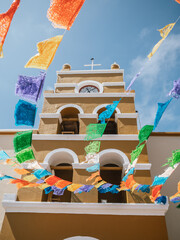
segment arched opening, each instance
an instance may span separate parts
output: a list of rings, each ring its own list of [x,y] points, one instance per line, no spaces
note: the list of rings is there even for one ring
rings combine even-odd
[[[100,174],[103,180],[114,185],[119,185],[121,181],[122,177],[122,168],[115,164],[106,164],[102,166],[100,170]],[[114,194],[110,192],[104,193],[106,194],[98,192],[98,202],[101,203],[125,203],[126,201],[126,193],[122,191]]]
[[[51,170],[55,171],[54,172],[54,175],[64,180],[66,180],[72,182],[73,176],[73,169],[71,164],[66,163],[62,163],[55,166],[51,166]],[[52,202],[71,202],[71,192],[66,190],[65,190],[63,195],[59,196],[53,194],[53,192],[50,192],[48,196],[49,199],[48,200]]]
[[[61,112],[61,122],[59,127],[59,131],[58,132],[62,134],[79,134],[79,122],[78,115],[80,112],[77,108],[70,107],[63,109]]]
[[[79,163],[78,157],[77,157],[76,153],[69,149],[65,148],[59,148],[61,149],[56,149],[49,153],[47,155],[45,158],[44,163],[49,165],[49,167],[54,175],[64,180],[66,180],[72,182],[73,176],[73,172],[72,163]],[[60,196],[54,195],[53,192],[50,192],[46,198],[47,201],[60,202],[71,202],[71,192],[65,190],[64,194]]]
[[[119,150],[115,149],[108,149],[101,151],[99,154],[99,160],[101,168],[100,169],[100,174],[103,180],[114,185],[120,185],[123,176],[124,168],[125,167],[129,164],[129,160],[125,154]],[[114,193],[109,192],[104,194],[105,193],[99,193],[98,191],[98,201],[99,203],[103,202],[112,203],[126,203],[126,192],[122,191],[118,193]]]
[[[117,123],[115,121],[115,116],[116,110],[115,110],[111,117],[112,118],[110,118],[105,121],[107,124],[106,128],[103,134],[117,134]],[[98,117],[103,111],[107,110],[105,107],[102,108],[97,111]],[[98,121],[98,123],[101,123],[101,121]]]

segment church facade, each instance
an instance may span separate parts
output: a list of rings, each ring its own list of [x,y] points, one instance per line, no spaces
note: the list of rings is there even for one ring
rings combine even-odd
[[[130,161],[130,154],[138,144],[138,114],[135,108],[135,91],[125,92],[124,72],[117,64],[113,64],[109,70],[71,70],[70,64],[65,64],[62,70],[57,72],[57,79],[54,90],[44,91],[44,102],[38,129],[33,131],[32,147],[37,161],[46,169],[59,177],[74,183],[87,184],[86,179],[92,174],[86,171],[88,164],[81,164],[85,159],[85,148],[89,142],[84,140],[86,135],[86,127],[92,123],[98,123],[98,115],[105,110],[105,106],[121,99],[114,113],[107,122],[107,126],[101,140],[101,146],[99,154],[100,169],[101,177],[108,182],[119,185],[124,175]],[[165,214],[168,208],[168,204],[164,206],[151,203],[149,195],[144,193],[119,192],[118,194],[100,193],[94,188],[88,193],[75,194],[66,190],[63,196],[56,196],[51,193],[46,195],[43,190],[36,188],[22,188],[15,194],[6,194],[3,201],[5,212],[4,222],[0,239],[51,239],[72,239],[77,236],[88,237],[92,239],[112,240],[123,239],[168,239],[165,220]],[[134,177],[138,183],[147,184],[152,184],[151,171],[151,165],[149,161],[146,145],[139,158]]]

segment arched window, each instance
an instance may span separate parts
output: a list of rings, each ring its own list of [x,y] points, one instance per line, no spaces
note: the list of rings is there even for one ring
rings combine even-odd
[[[51,169],[52,173],[56,176],[68,181],[72,182],[73,176],[73,172],[72,163],[79,163],[78,157],[77,157],[76,153],[69,149],[65,148],[58,148],[60,149],[56,149],[46,155],[46,156],[43,163],[47,165],[48,165],[48,169]],[[59,196],[53,195],[53,192],[51,192],[47,195],[49,196],[44,196],[43,198],[48,201],[65,202],[71,202],[71,192],[70,192],[66,190],[62,196]]]
[[[115,121],[115,117],[116,109],[115,111],[112,115],[110,119],[108,119],[105,121],[107,124],[106,128],[103,134],[117,134],[117,123]],[[106,108],[104,107],[102,108],[97,111],[99,117],[99,114],[106,110]],[[100,124],[100,121],[99,122]]]
[[[71,164],[66,163],[62,163],[55,166],[51,166],[51,170],[55,171],[54,172],[54,175],[65,180],[72,182],[73,174],[73,169]],[[66,190],[62,196],[59,196],[53,195],[53,192],[50,192],[48,195],[48,200],[52,202],[71,202],[71,192]]]
[[[61,111],[61,117],[62,121],[60,125],[60,130],[59,128],[60,133],[65,134],[79,134],[79,123],[78,114],[80,113],[78,109],[70,107],[68,108],[66,108]]]
[[[106,164],[102,166],[101,166],[100,170],[100,174],[103,180],[107,182],[115,185],[119,185],[121,181],[122,177],[122,168],[115,164]],[[108,192],[104,194],[105,193],[99,193],[98,191],[98,202],[100,203],[104,202],[111,203],[125,203],[126,201],[126,193],[122,191],[121,192],[114,194]]]
[[[121,151],[116,149],[108,149],[101,151],[99,154],[99,160],[101,168],[100,169],[100,173],[103,180],[109,183],[116,185],[120,185],[124,173],[124,169],[128,166],[129,162],[129,160],[127,156]],[[123,191],[118,193],[113,194],[109,192],[110,193],[98,193],[98,202],[117,203],[126,203],[126,192]]]

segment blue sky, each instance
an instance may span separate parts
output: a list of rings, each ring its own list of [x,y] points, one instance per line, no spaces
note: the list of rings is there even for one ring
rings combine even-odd
[[[102,63],[101,69],[109,69],[111,64],[116,61],[125,72],[124,80],[127,86],[134,75],[140,70],[153,46],[160,40],[160,36],[157,30],[176,20],[180,14],[180,5],[173,0],[86,0],[79,14],[70,31],[67,31],[52,63],[48,70],[44,90],[53,88],[56,81],[56,71],[61,70],[63,63],[70,63],[73,70],[86,69],[83,65],[90,63],[90,58],[94,57],[96,63]],[[1,112],[0,123],[0,129],[17,128],[14,123],[14,108],[19,99],[15,94],[15,85],[19,74],[26,75],[38,75],[41,70],[35,69],[25,69],[24,66],[30,58],[37,53],[36,48],[36,43],[57,35],[62,34],[65,30],[54,29],[51,25],[46,16],[47,10],[50,4],[50,0],[22,0],[19,8],[14,17],[4,45],[4,58],[0,60],[0,79],[1,83],[0,92],[0,108]],[[132,88],[136,91],[136,108],[139,112],[142,126],[146,124],[153,124],[154,119],[157,108],[157,102],[163,102],[168,99],[167,94],[173,85],[173,81],[180,78],[180,20],[147,66]],[[157,131],[180,131],[180,126],[179,122],[180,114],[180,100],[173,100],[169,106],[158,126]],[[6,12],[13,0],[0,0],[0,12]],[[43,101],[43,96],[38,103],[38,110],[34,127],[38,129],[39,121],[39,113],[41,112]]]

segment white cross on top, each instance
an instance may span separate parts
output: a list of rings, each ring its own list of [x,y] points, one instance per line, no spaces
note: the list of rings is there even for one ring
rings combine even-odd
[[[90,65],[92,71],[93,69],[94,71],[94,67],[97,66],[101,66],[101,64],[94,64],[94,58],[91,58],[92,63],[88,65],[84,65],[85,67],[89,67]]]

